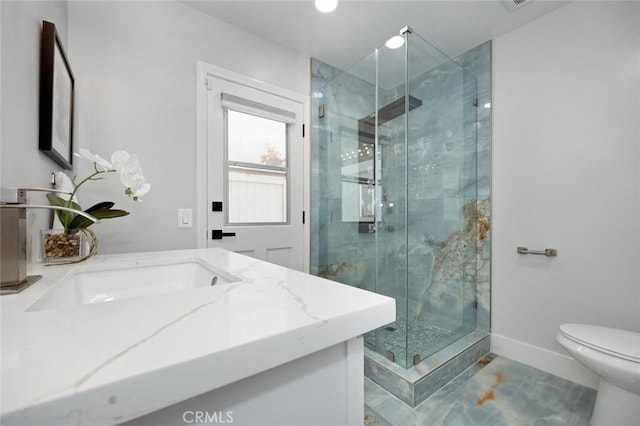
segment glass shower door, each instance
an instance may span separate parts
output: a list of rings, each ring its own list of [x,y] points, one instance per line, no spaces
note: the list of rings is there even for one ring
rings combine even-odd
[[[407,204],[407,281],[408,355],[414,365],[475,329],[477,257],[477,156],[476,135],[477,87],[475,77],[416,34],[409,34],[407,46],[407,90],[409,97],[422,100],[422,106],[409,112],[407,119],[407,178],[406,182]]]
[[[404,367],[411,366],[407,350],[408,332],[407,315],[408,311],[406,239],[407,235],[407,206],[406,175],[407,171],[406,140],[406,82],[405,51],[404,47],[393,49],[383,46],[377,49],[377,65],[376,145],[376,201],[377,205],[376,218],[376,280],[378,292],[394,298],[396,302],[396,322],[376,330],[377,352]]]

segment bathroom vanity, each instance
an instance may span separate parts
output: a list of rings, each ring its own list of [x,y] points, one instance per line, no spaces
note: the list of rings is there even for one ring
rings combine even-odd
[[[363,420],[363,334],[395,320],[395,300],[220,249],[200,249],[120,255],[98,256],[80,265],[46,267],[38,264],[30,265],[29,273],[43,274],[43,279],[20,294],[0,297],[1,331],[0,425],[104,425],[128,423],[135,425],[225,424],[252,425],[361,425]]]

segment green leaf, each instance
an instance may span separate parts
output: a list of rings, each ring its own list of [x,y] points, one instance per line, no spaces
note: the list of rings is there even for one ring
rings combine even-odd
[[[92,215],[98,219],[108,219],[120,217],[124,216],[129,215],[129,212],[122,210],[113,209],[109,209],[107,210],[103,210],[95,211]]]
[[[108,201],[104,201],[106,202],[102,202],[98,203],[91,207],[85,210],[85,213],[91,214],[93,212],[98,210],[107,209],[111,209],[115,204],[115,203]]]
[[[48,193],[46,196],[52,205],[59,206],[68,207],[79,210],[83,210],[82,209],[79,204],[76,203],[72,201],[66,200],[52,193]]]
[[[125,216],[129,214],[129,212],[121,210],[105,208],[93,211],[88,214],[90,214],[97,219],[110,219]],[[77,215],[69,225],[69,229],[83,229],[88,227],[94,223],[89,219],[79,215]]]
[[[86,228],[93,224],[94,222],[90,220],[89,219],[79,215],[77,215],[71,222],[69,225],[69,229],[71,230],[75,230],[82,229]]]
[[[45,195],[49,201],[51,205],[61,207],[68,207],[76,209],[81,211],[81,207],[77,203],[66,200],[52,193],[49,193]],[[60,210],[56,210],[56,214],[59,220],[65,229],[72,229],[68,226],[73,220],[76,216],[76,214],[66,211]]]

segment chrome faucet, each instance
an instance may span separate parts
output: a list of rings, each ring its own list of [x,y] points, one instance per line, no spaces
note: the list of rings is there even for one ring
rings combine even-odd
[[[63,193],[69,194],[65,191],[43,188],[2,188],[0,199],[0,229],[1,235],[0,258],[0,295],[18,293],[41,278],[41,275],[27,276],[26,235],[26,209],[29,208],[68,211],[83,216],[97,224],[98,219],[82,211],[60,206],[27,204],[26,193],[31,191]]]

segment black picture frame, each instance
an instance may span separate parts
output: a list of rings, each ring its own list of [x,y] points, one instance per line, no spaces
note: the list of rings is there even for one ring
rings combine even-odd
[[[43,21],[41,41],[40,70],[40,95],[39,134],[39,149],[64,169],[73,169],[74,101],[75,80],[64,49],[54,23]]]

